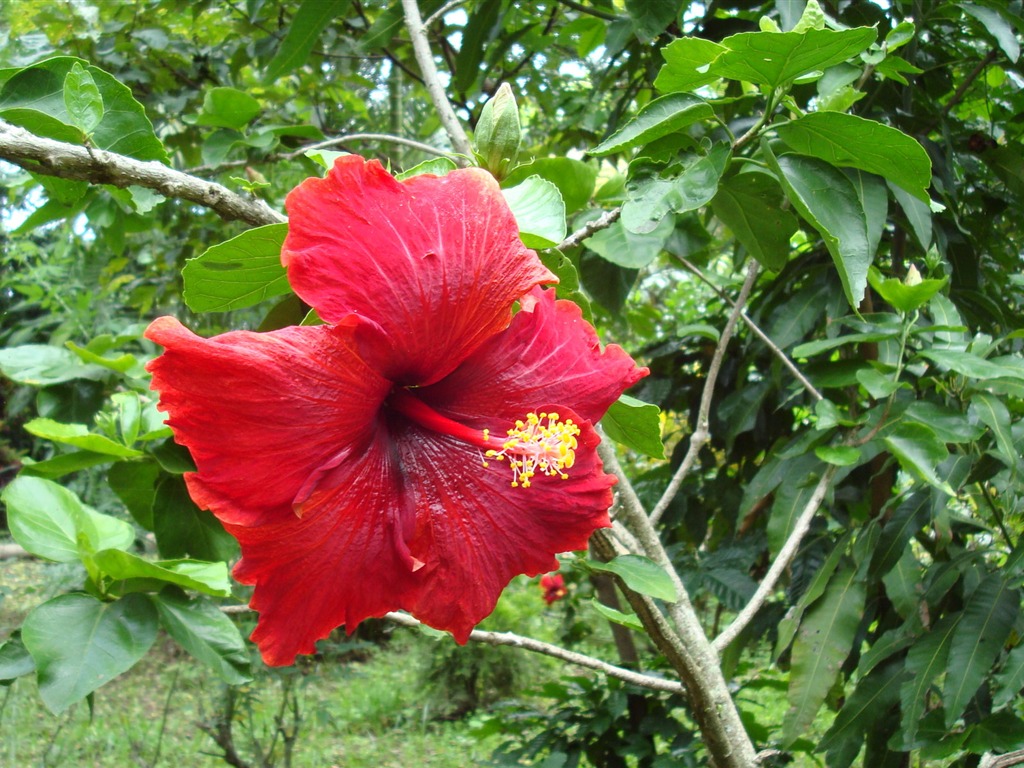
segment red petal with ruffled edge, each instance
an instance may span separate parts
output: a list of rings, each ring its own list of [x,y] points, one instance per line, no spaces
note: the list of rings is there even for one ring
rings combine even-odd
[[[639,367],[623,349],[611,343],[602,351],[595,329],[584,320],[579,307],[570,301],[556,300],[554,291],[534,289],[524,303],[532,308],[516,314],[508,330],[490,340],[451,374],[437,384],[417,390],[418,397],[443,414],[481,429],[488,428],[499,438],[503,435],[497,428],[506,428],[529,412],[551,404],[571,409],[588,421],[597,422],[621,393],[649,373],[648,369]]]
[[[504,587],[517,574],[532,576],[557,569],[556,553],[584,549],[593,530],[610,525],[607,511],[611,503],[614,478],[604,473],[595,450],[599,439],[591,427],[566,409],[561,416],[575,419],[581,428],[577,460],[566,481],[558,477],[537,476],[529,488],[510,486],[511,476],[507,463],[491,460],[484,468],[479,451],[471,445],[411,426],[393,431],[405,475],[423,479],[414,485],[417,512],[415,536],[410,545],[413,556],[426,564],[416,573],[417,587],[403,599],[403,606],[418,619],[433,627],[452,632],[457,642],[465,643],[474,626],[491,613]]]
[[[388,344],[378,343],[366,351],[367,358],[388,378],[406,384],[426,385],[443,377],[487,339],[508,325],[512,304],[537,284],[557,281],[532,251],[522,245],[514,218],[492,176],[479,169],[456,170],[443,177],[422,174],[399,183],[376,162],[352,155],[339,158],[324,179],[307,179],[288,195],[289,231],[282,254],[292,288],[328,322],[337,322],[351,312],[370,319],[380,328]]]

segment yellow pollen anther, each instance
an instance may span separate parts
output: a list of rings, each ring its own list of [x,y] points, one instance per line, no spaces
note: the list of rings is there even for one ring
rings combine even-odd
[[[525,421],[517,420],[513,428],[507,431],[507,438],[502,444],[502,450],[486,450],[485,457],[508,461],[513,472],[512,487],[530,487],[532,478],[539,472],[544,475],[567,479],[566,470],[571,468],[575,461],[575,450],[578,446],[579,427],[570,419],[559,421],[559,413],[537,413],[528,413]],[[489,440],[488,431],[484,429],[484,439]],[[485,459],[484,466],[488,466]]]

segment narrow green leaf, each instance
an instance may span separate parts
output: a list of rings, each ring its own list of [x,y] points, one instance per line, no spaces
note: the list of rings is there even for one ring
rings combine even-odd
[[[664,447],[661,437],[660,409],[655,405],[646,403],[623,394],[616,402],[612,404],[601,421],[609,437],[618,442],[643,454],[658,459],[665,459]]]
[[[303,0],[291,21],[289,29],[268,66],[264,78],[264,82],[272,82],[296,69],[305,63],[322,32],[332,20],[344,14],[350,5],[351,0]]]
[[[36,607],[26,618],[22,628],[22,640],[33,657],[38,673],[39,693],[47,707],[55,714],[59,714],[109,681],[131,668],[150,648],[156,637],[157,625],[156,612],[148,599],[141,595],[130,595],[116,602],[104,603],[92,596],[81,594],[64,594]]]
[[[860,751],[865,733],[871,731],[879,718],[886,716],[891,708],[898,700],[900,684],[904,677],[902,665],[898,660],[877,668],[859,682],[853,694],[849,696],[819,745],[819,750],[827,750],[827,765],[831,768],[848,768]]]
[[[182,272],[184,283],[183,297],[189,308],[196,312],[223,311],[251,306],[268,298],[284,294],[290,291],[285,269],[281,263],[281,248],[287,233],[287,223],[267,225],[249,230],[223,243],[210,247],[196,258],[188,260]]]
[[[999,11],[968,2],[961,2],[960,6],[965,12],[978,20],[985,31],[991,34],[1003,51],[1012,62],[1016,63],[1020,55],[1020,45],[1013,27]]]
[[[637,631],[644,631],[643,625],[635,613],[625,613],[605,605],[595,599],[590,602],[596,611],[608,620]]]
[[[599,156],[615,153],[640,146],[667,135],[677,132],[694,123],[712,118],[714,114],[713,108],[702,99],[691,94],[683,93],[676,93],[655,99],[643,107],[633,119],[595,147],[588,152],[592,155]]]
[[[108,375],[107,371],[97,366],[84,364],[67,349],[43,344],[27,344],[0,349],[0,373],[15,382],[38,387],[43,387],[79,379],[98,380]]]
[[[502,10],[503,0],[482,0],[473,5],[466,24],[462,31],[462,40],[459,51],[455,58],[454,75],[452,86],[458,93],[465,93],[470,90],[479,74],[480,65],[488,48],[488,43],[493,40],[501,28]]]
[[[993,702],[993,707],[997,708],[1016,700],[1024,686],[1024,643],[1018,645],[1010,651],[995,680]]]
[[[102,96],[90,72],[76,61],[65,77],[63,91],[64,104],[72,125],[78,128],[86,135],[90,135],[102,121],[104,114],[104,106]]]
[[[109,548],[126,549],[135,541],[134,531],[128,523],[97,512],[83,504],[73,492],[53,482],[40,478],[19,476],[4,489],[0,497],[7,507],[8,523],[11,534],[17,543],[36,556],[59,562],[71,562],[79,559],[81,555]]]
[[[797,519],[813,494],[814,488],[824,467],[815,455],[805,455],[791,464],[790,472],[777,490],[768,520],[767,529],[769,549],[773,555],[779,551],[792,531]]]
[[[949,454],[945,444],[930,428],[920,423],[907,422],[898,424],[894,432],[884,438],[884,443],[897,459],[904,470],[953,497],[956,493],[947,480],[941,478],[936,471],[936,467],[946,459]]]
[[[1024,379],[1024,369],[1022,369],[984,358],[976,354],[955,350],[930,348],[919,351],[918,355],[935,363],[942,368],[962,375],[981,380],[1004,378]]]
[[[171,637],[195,658],[210,667],[228,684],[239,685],[251,681],[250,659],[244,642],[235,624],[214,604],[206,598],[200,597],[193,600],[166,591],[154,597],[161,625],[167,630]]]
[[[809,113],[777,127],[778,134],[795,152],[820,158],[833,165],[855,168],[881,176],[909,192],[922,201],[928,202],[927,188],[931,182],[931,161],[923,147],[916,140],[899,130],[875,121],[840,112],[817,112]]]
[[[804,32],[745,32],[725,38],[721,44],[726,50],[711,62],[709,74],[777,88],[803,75],[827,69],[867,49],[877,36],[876,30],[867,26],[838,31],[810,29]]]
[[[888,185],[890,190],[906,216],[916,239],[922,250],[927,251],[931,245],[932,239],[932,212],[930,206],[899,186],[889,182]]]
[[[970,413],[979,421],[990,429],[993,433],[1000,457],[1005,464],[1012,469],[1016,469],[1020,460],[1020,453],[1016,448],[1011,430],[1012,426],[1010,413],[1004,401],[990,394],[978,392],[971,398]]]
[[[719,184],[717,194],[711,202],[713,212],[733,233],[747,251],[766,269],[777,272],[786,264],[790,251],[790,239],[799,226],[795,216],[781,207],[782,190],[773,178],[763,173],[742,173],[723,179]]]
[[[866,214],[856,191],[848,178],[833,166],[818,159],[794,155],[786,155],[776,158],[766,143],[762,143],[767,160],[776,172],[789,199],[798,212],[819,232],[833,258],[850,305],[856,310],[862,300],[867,282],[867,273],[874,256],[869,244]]]
[[[962,618],[962,614],[946,615],[932,628],[920,636],[908,652],[906,660],[906,671],[911,677],[901,685],[900,693],[902,716],[902,744],[905,749],[909,750],[915,747],[917,730],[927,702],[927,695],[935,678],[945,670],[952,638]]]
[[[856,571],[850,567],[839,572],[834,576],[821,600],[815,604],[801,625],[793,645],[790,684],[788,692],[790,707],[785,716],[782,734],[782,745],[790,745],[808,729],[839,673],[842,665],[851,650],[855,634],[863,612],[866,594],[864,584],[858,581]]]
[[[893,604],[897,612],[902,618],[907,619],[916,615],[922,597],[918,591],[922,575],[922,569],[910,547],[905,547],[901,556],[894,567],[884,574],[882,578],[886,595]]]
[[[586,561],[586,566],[592,570],[608,572],[618,575],[630,590],[670,602],[674,602],[678,599],[673,581],[666,571],[648,558],[640,555],[621,555],[606,563],[592,560]]]
[[[22,464],[21,474],[28,476],[37,477],[53,480],[73,472],[102,464],[109,463],[113,460],[109,454],[97,453],[90,451],[76,451],[71,453],[61,454],[40,462]]]
[[[928,522],[930,512],[929,493],[920,492],[912,494],[900,504],[885,523],[871,559],[869,574],[875,577],[882,576],[896,566],[914,534]]]
[[[231,587],[226,563],[222,562],[213,563],[187,559],[151,561],[121,550],[110,549],[97,552],[93,557],[94,561],[103,573],[115,580],[140,579],[153,579],[219,597],[227,597],[231,595]]]
[[[27,432],[41,438],[64,444],[71,445],[77,448],[118,458],[137,458],[143,456],[143,452],[118,443],[103,435],[90,432],[86,426],[81,424],[65,424],[44,418],[36,418],[26,423],[24,427]]]
[[[808,608],[816,602],[824,593],[845,553],[852,535],[848,533],[838,542],[828,556],[795,606],[790,609],[783,620],[779,622],[778,637],[774,657],[778,658],[792,642]]]
[[[943,694],[946,727],[951,727],[960,716],[990,670],[1012,629],[1021,609],[1021,596],[1019,590],[1011,587],[1001,573],[991,573],[975,588],[963,610],[963,619],[957,626],[951,642]]]
[[[532,248],[554,247],[566,237],[566,209],[558,188],[555,184],[538,176],[531,176],[517,186],[501,190],[516,219],[524,244]]]

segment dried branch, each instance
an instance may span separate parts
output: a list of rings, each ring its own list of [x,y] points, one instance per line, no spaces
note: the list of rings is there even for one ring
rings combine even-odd
[[[494,632],[479,630],[473,630],[470,635],[471,640],[491,645],[515,647],[550,656],[575,665],[595,670],[633,685],[657,691],[686,695],[686,689],[678,682],[640,673],[613,665],[592,657],[564,649],[558,646],[508,632]],[[386,620],[407,627],[419,627],[421,622],[406,614],[393,612],[385,615]]]
[[[556,246],[557,250],[564,251],[580,244],[584,240],[590,237],[598,231],[608,228],[620,218],[622,210],[620,206],[603,214],[597,219],[587,224],[583,227],[572,234]]]
[[[425,85],[444,128],[456,153],[467,158],[472,156],[471,145],[465,132],[447,97],[431,52],[428,38],[416,0],[402,0],[406,25],[411,38],[415,56],[421,72]]]
[[[120,187],[140,186],[151,189],[169,198],[181,198],[209,208],[226,220],[240,220],[254,226],[283,222],[286,218],[258,198],[241,196],[219,184],[203,180],[170,168],[156,161],[145,162],[107,151],[44,138],[0,119],[0,158],[34,173]]]
[[[782,575],[789,566],[796,554],[803,539],[810,527],[811,521],[823,502],[837,469],[835,465],[830,465],[822,475],[812,495],[797,519],[791,532],[755,593],[729,626],[716,637],[712,645],[719,654],[743,631],[774,591]]]
[[[655,525],[674,498],[697,458],[700,451],[710,439],[709,422],[711,405],[718,376],[724,357],[726,349],[742,313],[742,308],[750,294],[758,274],[758,262],[751,260],[748,267],[747,276],[725,327],[722,332],[707,373],[694,431],[691,436],[687,452],[681,464],[674,474],[660,500],[650,514],[650,525]]]

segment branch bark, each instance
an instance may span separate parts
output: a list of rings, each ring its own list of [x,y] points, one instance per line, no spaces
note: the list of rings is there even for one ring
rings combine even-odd
[[[287,219],[258,198],[242,196],[217,183],[206,181],[168,167],[156,161],[145,162],[107,151],[44,138],[0,119],[0,158],[37,174],[121,187],[139,186],[151,189],[169,198],[181,198],[209,208],[226,220],[238,220],[256,226],[283,222]]]

